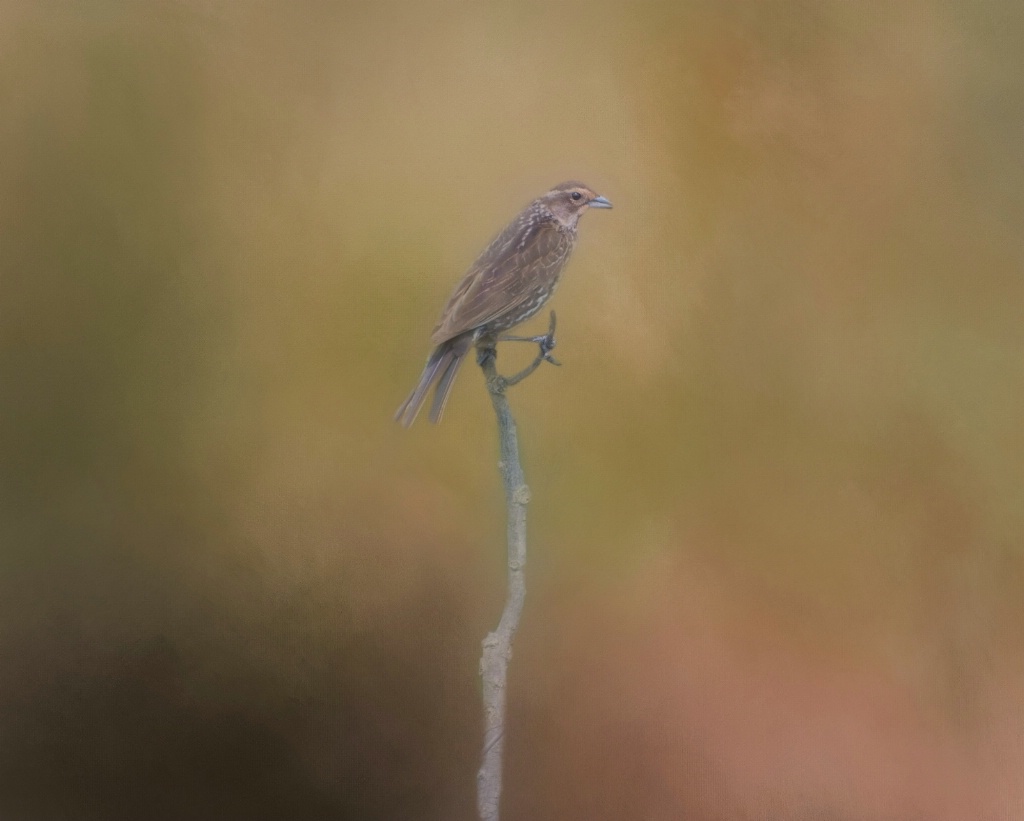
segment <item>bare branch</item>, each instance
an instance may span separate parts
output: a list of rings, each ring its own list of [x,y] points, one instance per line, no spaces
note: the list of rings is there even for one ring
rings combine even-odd
[[[478,347],[478,361],[482,369],[497,418],[500,444],[499,468],[503,480],[507,506],[508,580],[506,602],[498,627],[484,639],[480,666],[484,709],[484,739],[482,761],[477,781],[478,811],[481,821],[498,821],[501,795],[507,695],[507,673],[513,642],[525,600],[526,508],[531,496],[520,464],[516,425],[505,394],[506,388],[525,379],[545,360],[550,360],[550,352],[554,345],[555,316],[553,311],[548,336],[530,340],[538,342],[540,350],[534,363],[510,378],[499,376],[495,366],[495,341],[482,341]]]

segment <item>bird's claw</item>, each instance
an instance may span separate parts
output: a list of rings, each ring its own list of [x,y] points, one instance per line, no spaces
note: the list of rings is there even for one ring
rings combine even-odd
[[[505,377],[495,374],[488,379],[488,389],[495,395],[503,393],[506,388],[517,384],[530,375],[545,361],[557,366],[562,364],[550,354],[556,345],[555,331],[556,323],[556,316],[552,310],[548,334],[531,337],[498,337],[485,343],[477,343],[477,358],[478,364],[485,368],[496,360],[496,349],[494,344],[498,341],[510,341],[533,342],[539,346],[538,355],[531,364],[513,376]]]
[[[538,342],[540,351],[540,358],[557,366],[562,364],[551,356],[551,352],[557,346],[555,334],[556,326],[556,313],[552,310],[550,316],[549,329],[547,334],[538,338]]]
[[[539,339],[540,358],[545,361],[557,366],[562,364],[551,355],[551,351],[555,348],[556,342],[554,336],[549,335]]]

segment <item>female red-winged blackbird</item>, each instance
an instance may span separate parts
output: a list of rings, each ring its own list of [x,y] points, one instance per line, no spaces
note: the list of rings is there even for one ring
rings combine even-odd
[[[474,344],[483,337],[493,338],[536,314],[552,295],[576,242],[578,219],[589,207],[612,208],[611,203],[580,182],[571,181],[560,184],[531,203],[496,237],[474,263],[453,292],[430,339],[436,347],[430,355],[417,386],[396,413],[395,418],[406,428],[413,423],[432,385],[437,384],[430,412],[431,422],[439,422],[459,367]]]

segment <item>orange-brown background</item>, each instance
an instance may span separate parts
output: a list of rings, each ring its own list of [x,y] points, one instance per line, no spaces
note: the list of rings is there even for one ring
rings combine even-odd
[[[493,418],[476,369],[462,373],[443,425],[400,430],[390,416],[418,375],[436,314],[457,278],[491,235],[529,199],[563,178],[581,178],[616,204],[584,218],[579,249],[558,296],[561,369],[546,367],[512,393],[531,488],[529,594],[511,673],[505,815],[523,819],[1011,819],[1024,808],[1024,333],[1021,9],[1014,3],[800,1],[515,3],[153,2],[5,3],[0,18],[0,816],[27,819],[471,818],[479,742],[477,651],[502,606],[504,527]]]

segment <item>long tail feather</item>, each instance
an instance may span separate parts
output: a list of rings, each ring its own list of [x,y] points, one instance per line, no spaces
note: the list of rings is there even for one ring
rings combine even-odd
[[[402,405],[396,410],[395,418],[402,426],[408,428],[415,420],[434,382],[448,365],[452,357],[451,351],[447,345],[443,345],[435,349],[429,357],[416,387]]]
[[[429,416],[431,422],[436,424],[440,421],[449,397],[454,380],[465,357],[465,353],[453,352],[455,354],[439,378]]]
[[[395,413],[395,420],[407,428],[413,424],[433,385],[438,385],[430,414],[431,422],[439,421],[460,364],[472,344],[469,338],[456,337],[441,344],[429,356],[417,386]]]

